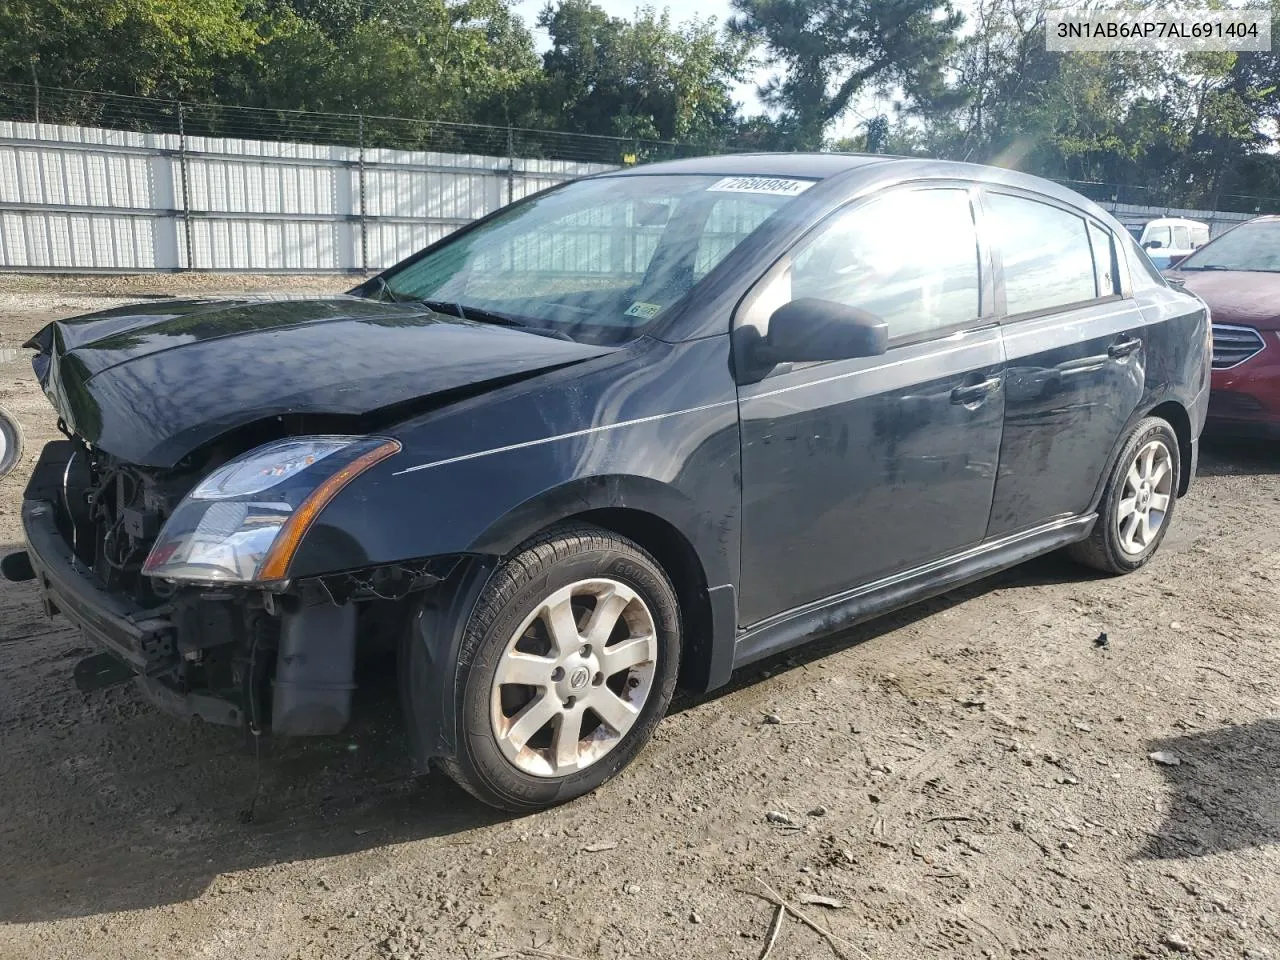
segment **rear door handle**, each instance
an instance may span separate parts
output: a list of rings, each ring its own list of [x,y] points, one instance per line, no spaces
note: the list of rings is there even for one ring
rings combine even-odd
[[[997,377],[989,379],[974,385],[958,387],[954,388],[951,393],[951,403],[967,405],[980,403],[993,393],[1000,387],[1001,379]]]
[[[1142,340],[1137,338],[1127,338],[1118,341],[1109,346],[1107,352],[1109,357],[1116,359],[1127,357],[1139,349],[1142,345]]]

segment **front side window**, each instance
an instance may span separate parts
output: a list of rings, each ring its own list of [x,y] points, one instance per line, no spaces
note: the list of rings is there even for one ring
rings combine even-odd
[[[513,208],[415,260],[411,259],[361,288],[369,295],[402,301],[426,301],[429,306],[465,316],[495,315],[588,342],[619,343],[633,338],[657,321],[756,229],[813,183],[786,178],[646,175],[579,180]]]
[[[1207,243],[1180,263],[1179,270],[1220,270],[1280,273],[1280,218],[1249,221],[1236,227]]]
[[[987,197],[988,222],[993,243],[1001,253],[1006,300],[1006,312],[1011,315],[1041,311],[1091,300],[1098,296],[1094,260],[1085,219],[1055,206],[1006,194],[992,194]]]
[[[834,215],[795,248],[780,271],[755,300],[742,321],[766,332],[769,313],[791,300],[813,298],[833,301],[873,313],[888,323],[890,340],[915,338],[972,321],[981,313],[977,239],[968,192],[960,187],[896,191]]]

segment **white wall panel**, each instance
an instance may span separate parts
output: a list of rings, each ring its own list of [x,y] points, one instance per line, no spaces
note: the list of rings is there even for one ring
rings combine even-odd
[[[203,269],[218,270],[358,270],[366,263],[371,270],[385,267],[509,202],[570,178],[609,169],[610,165],[429,151],[367,150],[361,163],[360,151],[354,147],[191,136],[184,146],[176,135],[0,121],[0,269],[99,270]]]

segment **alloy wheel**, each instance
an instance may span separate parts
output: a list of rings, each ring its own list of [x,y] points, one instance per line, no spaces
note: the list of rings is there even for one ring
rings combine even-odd
[[[537,777],[562,777],[588,768],[616,747],[636,722],[652,690],[657,665],[658,641],[653,615],[639,593],[615,579],[585,579],[556,590],[539,603],[511,637],[497,665],[491,691],[491,719],[493,734],[504,756],[521,771]]]
[[[1118,503],[1115,520],[1119,543],[1123,551],[1130,556],[1139,556],[1153,543],[1167,515],[1173,494],[1173,455],[1163,439],[1153,439],[1141,447],[1136,453],[1125,476],[1123,489]]]

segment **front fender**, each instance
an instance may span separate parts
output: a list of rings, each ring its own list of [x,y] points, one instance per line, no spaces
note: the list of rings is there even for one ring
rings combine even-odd
[[[434,556],[469,554],[503,555],[535,532],[569,516],[603,508],[622,508],[652,513],[682,533],[699,556],[710,588],[736,582],[741,492],[736,389],[728,370],[727,337],[676,345],[640,344],[626,361],[599,361],[464,401],[386,432],[403,442],[403,450],[352,480],[319,515],[301,543],[287,574],[293,579]]]

